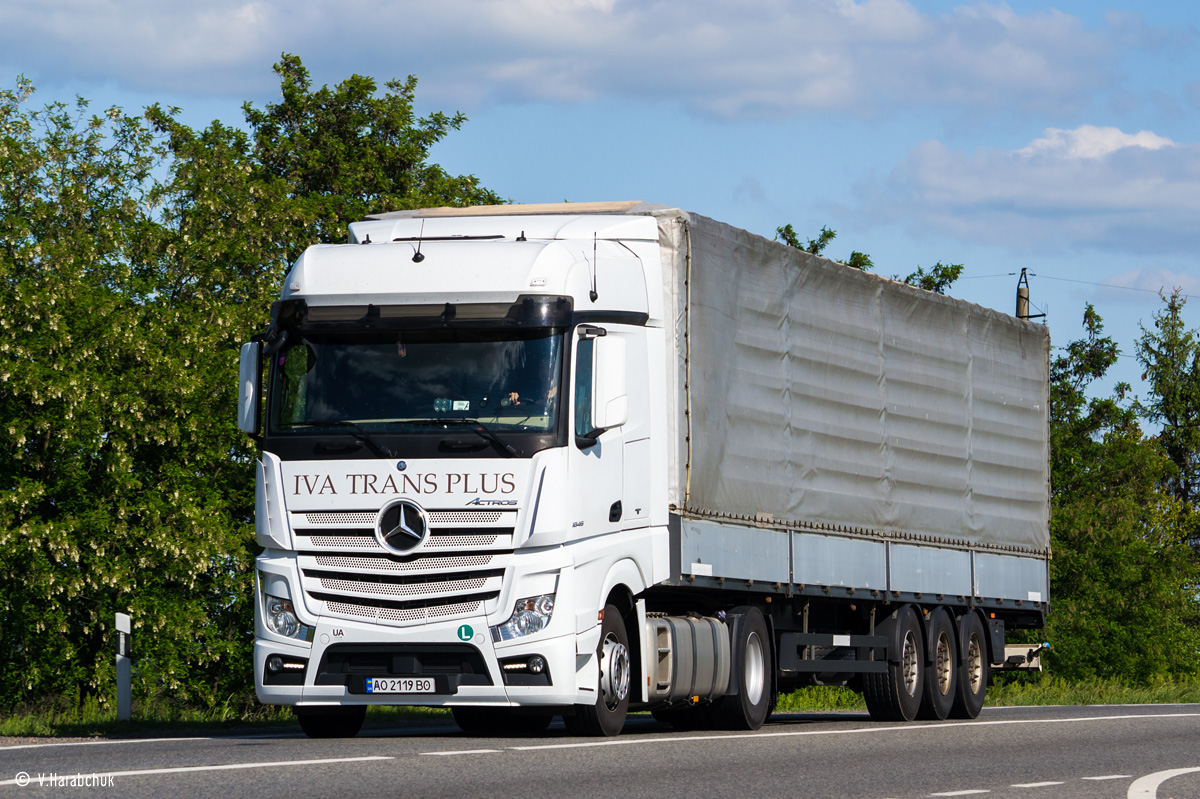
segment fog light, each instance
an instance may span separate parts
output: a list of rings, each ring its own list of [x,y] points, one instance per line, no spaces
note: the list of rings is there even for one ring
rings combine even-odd
[[[276,673],[283,669],[283,659],[278,655],[273,655],[268,658],[266,665],[269,672]]]
[[[544,658],[538,654],[530,657],[527,664],[529,672],[535,674],[540,674],[544,672],[547,664]]]

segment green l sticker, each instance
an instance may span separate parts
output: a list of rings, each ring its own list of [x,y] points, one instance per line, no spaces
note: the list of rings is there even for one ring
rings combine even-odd
[[[458,636],[461,641],[470,641],[473,636],[473,628],[469,625],[463,624],[458,629]]]

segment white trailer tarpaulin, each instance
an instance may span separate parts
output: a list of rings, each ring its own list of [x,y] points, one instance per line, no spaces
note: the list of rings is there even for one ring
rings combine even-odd
[[[1045,327],[841,265],[703,217],[658,209],[668,325],[674,327],[674,429],[669,502],[685,514],[873,536],[898,536],[1043,554],[1048,551],[1048,332]]]

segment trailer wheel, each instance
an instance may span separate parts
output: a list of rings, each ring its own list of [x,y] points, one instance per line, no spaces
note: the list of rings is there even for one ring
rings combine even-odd
[[[943,608],[937,608],[929,618],[928,627],[932,660],[931,667],[926,670],[924,690],[918,715],[920,719],[939,720],[947,718],[955,701],[959,674],[959,656],[953,622],[948,612]]]
[[[713,724],[721,728],[741,730],[757,730],[764,724],[774,705],[773,688],[774,661],[772,644],[764,617],[758,607],[740,606],[732,611],[732,616],[741,616],[740,622],[735,624],[731,652],[731,681],[736,688],[736,693],[724,696],[713,703],[708,711]]]
[[[628,634],[619,610],[610,603],[605,608],[597,654],[600,674],[595,705],[575,705],[575,715],[564,716],[564,722],[569,732],[576,735],[599,736],[613,736],[619,734],[624,726],[630,697],[631,665]]]
[[[455,722],[465,732],[478,735],[533,735],[545,731],[554,716],[550,714],[533,714],[517,713],[508,708],[496,708],[458,706],[450,708]]]
[[[985,701],[990,669],[984,626],[977,613],[972,612],[961,618],[959,627],[961,646],[961,665],[955,698],[950,714],[952,718],[967,719],[976,718],[981,711]]]
[[[910,721],[915,718],[921,703],[923,681],[924,646],[920,623],[912,606],[906,605],[896,611],[890,619],[880,626],[889,639],[888,650],[888,667],[885,672],[864,674],[863,695],[872,719],[888,721]]]
[[[347,738],[356,736],[364,723],[366,711],[366,705],[357,706],[301,708],[296,708],[295,712],[303,732],[310,738]]]

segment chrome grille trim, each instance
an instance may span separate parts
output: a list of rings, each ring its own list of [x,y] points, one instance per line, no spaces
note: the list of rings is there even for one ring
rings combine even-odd
[[[294,512],[290,514],[293,527],[328,527],[332,526],[373,528],[378,511],[323,511],[321,512]],[[515,522],[517,511],[475,510],[435,511],[428,511],[430,525],[478,526],[487,525],[512,526]]]
[[[408,557],[396,557],[383,548],[375,537],[376,511],[331,511],[290,513],[304,593],[311,606],[323,615],[371,621],[389,625],[409,625],[494,611],[502,586],[502,574],[511,559],[516,511],[488,509],[484,510],[428,510],[430,535],[420,549]]]
[[[433,583],[409,584],[386,583],[321,577],[316,578],[322,591],[348,595],[362,596],[438,598],[479,591],[487,586],[498,592],[500,585],[500,579],[477,578],[445,581]],[[495,584],[488,586],[489,581]]]
[[[301,569],[310,561],[313,566],[331,569],[386,573],[417,573],[457,571],[487,567],[498,559],[507,560],[502,554],[480,554],[478,555],[421,557],[412,560],[402,561],[379,557],[329,556],[301,557]],[[496,567],[504,567],[505,563],[496,563]]]

